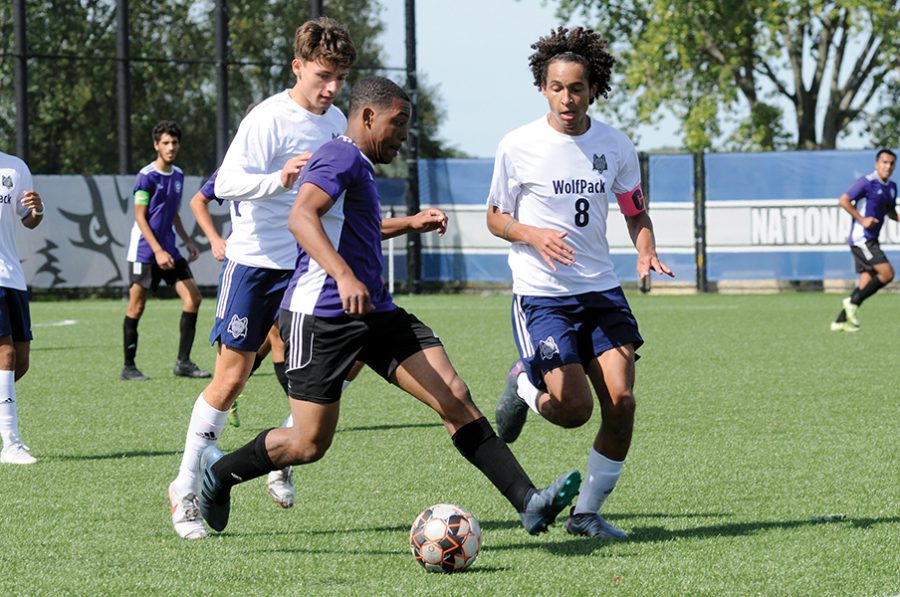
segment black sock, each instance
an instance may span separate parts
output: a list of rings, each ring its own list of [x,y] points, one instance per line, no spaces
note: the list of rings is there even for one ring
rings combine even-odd
[[[884,285],[876,275],[870,281],[863,289],[856,288],[851,296],[851,302],[855,305],[859,306],[864,301],[875,293],[884,286]]]
[[[286,373],[286,367],[285,362],[277,362],[273,361],[273,366],[276,376],[284,391],[286,395],[289,395],[288,388],[288,379]]]
[[[180,337],[178,357],[178,361],[186,362],[190,360],[190,354],[195,335],[198,314],[183,311],[181,315],[180,324]]]
[[[134,366],[137,348],[138,338],[138,333],[137,329],[139,320],[125,315],[123,327],[124,344],[124,366]]]
[[[237,484],[260,477],[276,469],[268,455],[265,445],[265,438],[272,429],[267,429],[262,432],[254,439],[237,450],[226,455],[213,465],[212,470],[218,480],[225,490]]]
[[[258,354],[256,354],[254,359],[254,363],[248,376],[248,380],[251,375],[259,368],[263,361],[264,361],[265,357]]]
[[[846,314],[844,310],[842,309],[839,313],[835,321],[837,323],[842,323],[846,322]]]
[[[528,494],[535,487],[506,444],[500,440],[486,419],[482,417],[458,429],[452,438],[454,445],[462,455],[482,472],[519,512],[524,511]]]

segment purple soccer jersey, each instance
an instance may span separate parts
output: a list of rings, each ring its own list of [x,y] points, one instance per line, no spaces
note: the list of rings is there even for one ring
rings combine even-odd
[[[158,170],[151,163],[139,172],[132,194],[145,193],[150,198],[147,207],[147,219],[151,229],[164,250],[171,254],[174,260],[182,258],[177,248],[173,223],[181,205],[184,176],[182,170],[174,165],[170,173],[164,173]],[[141,234],[137,242],[135,258],[128,260],[144,263],[155,263],[153,251]]]
[[[216,178],[219,170],[217,168],[202,186],[199,192],[207,199],[217,201],[219,205],[223,205],[223,200],[217,197],[214,190]]]
[[[862,227],[859,223],[852,219],[848,242],[852,246],[864,241],[878,240],[886,214],[891,213],[896,209],[897,186],[894,181],[882,182],[877,174],[873,172],[856,180],[846,192],[854,203],[856,208],[863,217],[873,217],[879,221],[876,225],[868,229]]]
[[[380,201],[373,165],[349,138],[341,136],[322,146],[313,156],[301,174],[300,185],[313,184],[327,193],[335,203],[321,219],[322,225],[333,246],[347,263],[355,275],[368,289],[375,312],[386,312],[396,308],[383,280],[383,256],[381,246],[381,220]],[[336,317],[344,315],[341,298],[334,279],[301,248],[298,255],[295,271],[282,301],[282,309],[323,317]]]

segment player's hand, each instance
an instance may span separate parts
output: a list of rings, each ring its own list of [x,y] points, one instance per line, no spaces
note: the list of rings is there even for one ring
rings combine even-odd
[[[575,261],[575,250],[563,240],[567,236],[567,232],[544,228],[532,228],[528,233],[528,242],[540,255],[544,261],[553,271],[557,271],[554,261],[566,266],[571,266]]]
[[[159,250],[161,251],[155,253],[154,256],[159,267],[164,270],[169,270],[174,269],[174,260],[168,252],[164,250]]]
[[[879,223],[879,219],[872,217],[864,217],[861,222],[862,226],[866,229],[871,229]]]
[[[40,195],[35,191],[29,190],[23,192],[23,197],[21,200],[21,204],[25,207],[33,211],[43,211],[43,204]],[[37,218],[41,216],[33,216]]]
[[[217,239],[210,239],[210,245],[211,251],[215,259],[220,262],[224,260],[227,243],[226,239],[219,238]]]
[[[363,316],[369,312],[374,308],[371,303],[371,299],[367,287],[354,276],[349,276],[336,281],[343,308],[347,315],[358,318]]]
[[[411,229],[416,232],[424,232],[437,231],[439,236],[443,236],[446,231],[448,222],[448,216],[442,210],[435,208],[430,208],[420,212],[413,217],[411,223]]]
[[[196,245],[192,242],[188,242],[184,245],[189,254],[188,261],[193,263],[199,256],[199,250]]]
[[[308,162],[312,154],[309,151],[289,159],[285,164],[281,172],[281,183],[284,188],[291,189],[299,178],[301,170]]]
[[[667,275],[673,279],[676,275],[661,261],[655,253],[639,256],[637,262],[637,271],[641,280],[647,279],[651,271],[661,275]]]

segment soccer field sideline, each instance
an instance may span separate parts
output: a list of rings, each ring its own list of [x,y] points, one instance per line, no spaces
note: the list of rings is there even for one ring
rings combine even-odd
[[[204,382],[171,377],[177,342],[178,301],[151,301],[142,322],[139,361],[153,379],[143,384],[119,383],[122,301],[35,302],[32,370],[17,386],[23,436],[41,462],[33,467],[1,467],[0,590],[3,594],[172,594],[194,591],[206,594],[398,594],[434,590],[463,594],[594,594],[612,589],[623,594],[693,594],[888,595],[900,592],[900,515],[897,498],[900,409],[889,366],[900,327],[898,296],[877,296],[861,312],[863,330],[855,335],[827,331],[840,302],[836,295],[798,294],[759,296],[647,296],[629,295],[646,341],[638,365],[636,439],[622,480],[603,512],[632,535],[631,541],[615,544],[569,536],[559,523],[540,538],[526,535],[506,502],[453,448],[435,415],[367,371],[347,392],[334,446],[326,458],[297,472],[298,506],[279,510],[256,482],[236,490],[233,520],[225,534],[197,544],[180,541],[171,530],[164,488],[175,474],[190,407]],[[437,330],[477,402],[491,420],[505,371],[515,354],[509,327],[508,296],[401,296],[397,300]],[[484,549],[470,572],[447,576],[425,574],[408,553],[406,533],[417,512],[436,502],[455,502],[472,511],[484,528]],[[600,419],[596,411],[590,424],[572,433],[531,418],[513,450],[539,485],[570,466],[584,469],[587,447]],[[243,426],[226,430],[221,444],[231,450],[282,419],[286,410],[268,361],[251,381],[241,402]],[[211,301],[202,305],[194,358],[202,368],[212,367],[212,351],[201,342],[212,316]]]

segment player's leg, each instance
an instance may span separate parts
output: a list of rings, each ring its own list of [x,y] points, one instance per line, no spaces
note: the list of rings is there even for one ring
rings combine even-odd
[[[361,358],[375,371],[437,412],[460,454],[482,472],[519,513],[526,530],[532,534],[542,533],[577,494],[580,478],[578,471],[570,471],[546,488],[537,490],[507,445],[497,435],[472,400],[469,390],[452,365],[443,347],[431,329],[401,308],[394,313],[384,315],[380,330],[373,333]]]
[[[627,534],[604,520],[598,513],[620,478],[632,437],[635,407],[633,391],[634,379],[634,348],[631,344],[608,349],[588,365],[588,375],[599,399],[602,417],[601,425],[588,456],[588,463],[583,487],[576,504],[567,521],[567,531],[572,534],[617,539],[627,538]]]
[[[495,412],[499,436],[510,444],[517,439],[525,422],[528,408],[555,424],[567,428],[580,426],[590,419],[593,408],[593,397],[584,375],[577,333],[583,313],[582,309],[560,304],[555,306],[547,299],[537,301],[528,297],[513,297],[512,315],[514,336],[521,358],[521,366],[513,365]]]
[[[258,370],[265,358],[271,352],[271,346],[268,336],[257,351],[251,371],[248,377],[251,377]],[[238,399],[239,397],[233,400],[228,415],[228,423],[236,428],[240,427],[240,420]]]
[[[177,376],[196,378],[206,378],[211,376],[210,372],[199,369],[191,360],[190,355],[196,332],[198,313],[202,298],[196,283],[185,259],[181,259],[176,262],[174,274],[176,278],[174,285],[176,292],[182,301],[183,305],[179,326],[180,339],[177,359],[172,372]]]
[[[129,299],[123,326],[124,365],[120,375],[121,379],[127,381],[145,381],[149,378],[141,373],[137,368],[135,361],[138,343],[138,324],[144,310],[150,286],[151,272],[150,265],[134,263],[132,267],[131,285],[129,289]]]
[[[20,438],[19,433],[15,382],[23,376],[28,369],[29,363],[31,332],[31,323],[27,292],[8,288],[0,288],[0,439],[2,443],[0,453],[0,463],[9,464],[32,464],[36,461]]]

